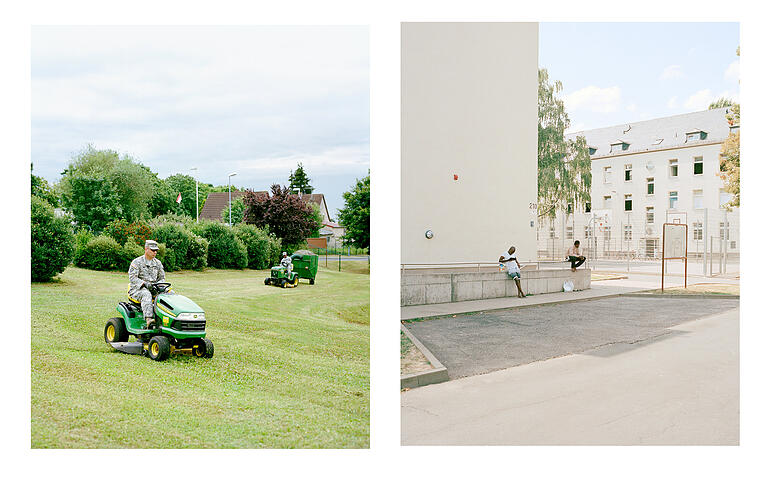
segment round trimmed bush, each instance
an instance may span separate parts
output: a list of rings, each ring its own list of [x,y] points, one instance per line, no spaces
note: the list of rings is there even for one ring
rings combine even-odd
[[[31,200],[31,280],[38,282],[50,281],[55,275],[62,272],[71,261],[75,251],[75,239],[71,225],[67,218],[55,217],[53,206],[39,197],[32,195]]]
[[[187,262],[187,268],[197,270],[201,270],[206,267],[209,247],[209,242],[204,238],[195,234],[191,234],[191,238],[187,253],[186,264]]]
[[[152,233],[152,238],[157,241],[165,244],[167,248],[166,252],[162,261],[166,271],[173,271],[181,269],[194,269],[199,270],[206,266],[209,244],[205,239],[191,232],[181,225],[170,223],[168,224],[155,226]]]
[[[105,235],[100,235],[90,240],[85,247],[78,261],[80,266],[89,269],[102,271],[119,270],[128,270],[128,266],[125,262],[125,259],[123,247],[112,238]]]
[[[248,263],[248,253],[244,243],[236,237],[235,232],[232,228],[224,224],[216,222],[203,222],[194,226],[193,232],[204,238],[208,241],[208,250],[207,265],[211,267],[222,268],[232,268],[241,269],[247,267]]]
[[[153,229],[146,223],[142,221],[127,222],[125,219],[117,219],[109,223],[104,229],[103,234],[111,237],[122,246],[129,240],[133,240],[137,245],[142,246],[148,238],[149,239]]]
[[[280,239],[270,235],[266,229],[260,228],[253,225],[242,224],[235,226],[234,230],[237,237],[246,247],[248,255],[248,267],[252,269],[263,269],[271,267],[271,264],[279,259],[280,251]]]

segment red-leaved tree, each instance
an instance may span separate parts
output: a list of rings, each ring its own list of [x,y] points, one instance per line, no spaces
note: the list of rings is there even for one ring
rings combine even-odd
[[[282,239],[284,249],[293,248],[305,239],[314,233],[320,228],[313,214],[314,210],[297,195],[292,193],[287,187],[282,187],[278,184],[272,184],[271,189],[271,196],[263,193],[259,194],[247,190],[242,199],[245,206],[243,221],[247,224],[251,224],[260,227],[268,226],[270,231]]]

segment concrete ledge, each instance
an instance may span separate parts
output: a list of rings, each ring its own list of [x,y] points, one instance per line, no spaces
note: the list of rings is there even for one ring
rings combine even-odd
[[[410,374],[401,375],[401,390],[405,388],[415,388],[421,386],[448,381],[448,373],[446,367],[402,324],[401,323],[401,329],[411,341],[421,352],[434,368],[432,369]]]
[[[657,294],[649,293],[640,292],[627,294],[625,295],[631,297],[672,298],[686,298],[699,299],[712,298],[735,299],[740,299],[740,295],[728,295],[706,294]]]
[[[431,274],[402,274],[401,279],[401,306],[408,306],[457,302],[517,296],[517,289],[514,281],[505,272],[493,271],[471,273],[466,272]],[[522,269],[521,287],[525,294],[531,295],[561,292],[565,281],[573,281],[576,292],[591,288],[591,270],[583,268],[574,272],[567,268],[548,268],[539,270]]]

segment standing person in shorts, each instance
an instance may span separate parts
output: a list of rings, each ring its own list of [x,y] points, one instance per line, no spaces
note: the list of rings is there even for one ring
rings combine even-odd
[[[516,284],[518,291],[518,297],[522,298],[526,297],[522,290],[520,282],[521,274],[520,270],[521,268],[518,262],[517,257],[515,254],[516,248],[512,245],[507,252],[502,254],[499,259],[499,263],[504,263],[509,277],[512,277]]]

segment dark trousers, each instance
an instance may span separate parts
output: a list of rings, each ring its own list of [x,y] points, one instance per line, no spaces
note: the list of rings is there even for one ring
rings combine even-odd
[[[583,264],[585,262],[586,258],[583,256],[568,256],[568,259],[571,263],[571,268],[576,268]]]

